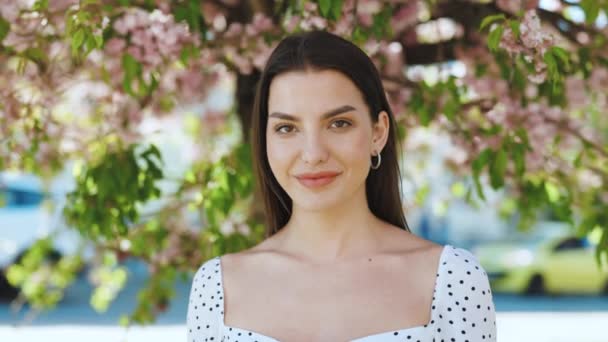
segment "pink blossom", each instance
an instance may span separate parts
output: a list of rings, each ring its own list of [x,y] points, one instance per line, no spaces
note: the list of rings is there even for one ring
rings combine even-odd
[[[195,97],[197,92],[199,92],[204,80],[202,74],[200,70],[189,70],[182,73],[178,80],[180,89],[184,92],[184,97]]]
[[[79,0],[50,0],[48,4],[48,10],[51,12],[58,12],[67,10],[67,9],[73,5],[78,4]]]
[[[273,23],[271,19],[262,13],[259,12],[254,15],[252,22],[252,24],[259,32],[263,32],[268,31],[273,28]]]
[[[421,5],[418,1],[408,1],[399,8],[396,13],[392,16],[391,21],[391,26],[395,34],[399,33],[418,22],[418,13],[420,9]]]
[[[536,84],[540,84],[544,82],[545,82],[547,75],[546,71],[542,71],[542,72],[528,74],[527,76],[528,80]]]
[[[300,17],[296,15],[291,15],[284,23],[284,27],[285,31],[290,33],[294,32],[301,20],[301,17]]]
[[[5,19],[10,22],[15,22],[19,18],[21,11],[27,8],[22,1],[18,1],[12,0],[14,1],[3,1],[0,4],[0,15]]]
[[[113,25],[114,29],[120,34],[122,35],[126,35],[127,33],[135,28],[135,20],[133,16],[134,15],[127,14],[115,21]]]
[[[553,45],[553,39],[551,35],[542,30],[541,23],[535,10],[531,10],[526,13],[522,22],[520,25],[520,37],[525,47],[532,49],[540,49],[542,54],[552,43]]]
[[[492,122],[496,124],[504,124],[506,119],[507,115],[505,112],[504,107],[498,106],[496,106],[486,113],[486,117]]]
[[[496,5],[501,9],[512,14],[516,14],[520,11],[530,10],[538,7],[539,0],[497,0]]]
[[[259,39],[257,46],[257,51],[253,58],[252,62],[253,66],[262,71],[267,61],[275,47],[276,47],[277,43],[273,44],[273,46],[269,46],[263,39]]]
[[[126,37],[130,37],[130,45],[126,49],[135,59],[144,64],[144,69],[149,71],[159,66],[166,60],[173,60],[177,59],[184,45],[189,44],[198,44],[196,36],[188,31],[186,24],[182,23],[175,23],[172,16],[157,10],[150,12],[139,9],[131,9],[122,15],[123,16],[116,20],[114,27],[116,32]],[[113,42],[116,46],[111,45],[112,48],[122,48],[121,44]]]
[[[606,68],[595,68],[591,74],[588,81],[591,89],[599,89],[608,88],[608,69]]]
[[[236,66],[241,74],[251,74],[252,70],[253,72],[253,67],[252,63],[249,59],[238,54],[233,55],[233,61]]]
[[[157,8],[163,12],[163,13],[168,14],[171,12],[170,2],[165,0],[155,0],[156,6]]]
[[[342,10],[343,8],[343,13],[349,13],[353,11],[357,0],[344,0]]]
[[[127,48],[127,52],[137,60],[142,60],[143,56],[142,48],[135,46],[130,46]]]
[[[327,25],[327,19],[324,18],[319,16],[314,16],[310,18],[309,19],[310,25],[315,29],[325,29]]]
[[[16,51],[21,52],[25,51],[31,44],[35,41],[36,37],[35,35],[25,35],[16,33],[15,31],[11,30],[8,34],[3,41],[3,45],[9,46],[15,49]]]
[[[368,15],[373,15],[379,12],[382,8],[382,4],[380,1],[374,0],[358,0],[357,9],[357,13]]]
[[[403,49],[402,45],[398,42],[394,42],[388,43],[384,42],[381,46],[382,55],[386,57],[386,62],[383,68],[384,74],[388,76],[397,78],[402,77],[403,70],[404,66],[404,58]]]
[[[124,50],[126,46],[126,42],[123,39],[119,38],[112,38],[106,42],[105,46],[105,50],[108,54],[113,55],[121,55]]]
[[[245,27],[245,31],[246,35],[251,37],[256,36],[259,32],[257,28],[251,24],[246,24]]]
[[[510,27],[506,27],[500,40],[499,47],[506,50],[511,56],[518,54],[524,51],[522,47],[516,39]]]
[[[243,30],[243,25],[240,23],[236,22],[232,22],[228,27],[228,28],[224,34],[225,38],[233,38],[238,36],[242,34]]]
[[[311,1],[307,1],[304,5],[304,10],[307,12],[316,12],[317,10],[317,5],[316,3]]]
[[[371,26],[373,23],[373,18],[372,14],[367,13],[363,13],[359,12],[357,15],[358,23],[365,27],[371,27]]]
[[[147,46],[144,50],[145,52],[142,59],[142,62],[148,66],[154,67],[160,65],[163,61],[162,57],[154,51],[150,51],[153,49],[151,48],[147,48]]]
[[[131,32],[131,43],[135,45],[144,46],[148,45],[148,46],[152,44],[152,40],[150,36],[150,32],[146,29],[142,27]],[[169,44],[174,43],[176,42],[174,41],[169,43]]]

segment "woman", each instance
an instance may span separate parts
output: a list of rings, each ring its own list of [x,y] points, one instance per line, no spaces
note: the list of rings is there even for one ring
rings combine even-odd
[[[402,211],[395,122],[377,71],[368,56],[352,43],[327,32],[316,31],[284,38],[270,56],[258,86],[253,117],[252,140],[256,175],[264,197],[268,223],[266,240],[250,249],[207,260],[197,271],[193,280],[187,317],[188,342],[219,341],[365,341],[496,341],[495,312],[487,275],[470,252],[450,245],[441,246],[411,234]]]

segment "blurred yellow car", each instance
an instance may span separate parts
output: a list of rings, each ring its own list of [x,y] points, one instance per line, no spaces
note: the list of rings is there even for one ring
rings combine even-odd
[[[477,246],[472,251],[486,271],[493,291],[498,292],[528,294],[601,294],[608,295],[608,267],[607,262],[603,261],[601,268],[596,261],[595,255],[596,243],[587,237],[579,237],[572,235],[570,230],[558,229],[538,234],[530,238],[500,243],[489,243]]]

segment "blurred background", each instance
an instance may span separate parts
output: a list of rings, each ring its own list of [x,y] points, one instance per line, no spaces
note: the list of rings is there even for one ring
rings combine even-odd
[[[603,327],[608,316],[608,0],[284,0],[80,0],[0,0],[0,341],[82,341],[158,341],[186,339],[186,311],[192,273],[208,258],[250,247],[264,239],[263,211],[253,179],[248,141],[255,84],[271,50],[288,34],[316,29],[332,31],[358,44],[376,62],[396,117],[402,149],[403,209],[413,233],[433,241],[471,250],[487,272],[496,302],[498,341],[608,341]]]

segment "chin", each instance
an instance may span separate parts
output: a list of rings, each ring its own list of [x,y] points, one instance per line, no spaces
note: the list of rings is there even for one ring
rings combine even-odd
[[[332,191],[323,191],[315,193],[314,192],[308,193],[299,192],[299,191],[292,196],[290,193],[294,207],[295,206],[306,211],[321,211],[329,209],[347,201],[345,194],[340,193],[336,193]]]
[[[354,183],[346,178],[342,179],[346,175],[346,171],[345,174],[341,175],[339,181],[331,184],[327,187],[323,187],[316,189],[307,188],[302,185],[296,180],[287,187],[284,188],[291,199],[294,206],[306,211],[322,211],[341,206],[348,202],[352,201],[353,198],[358,196],[362,186],[365,192],[365,178],[358,185]]]

